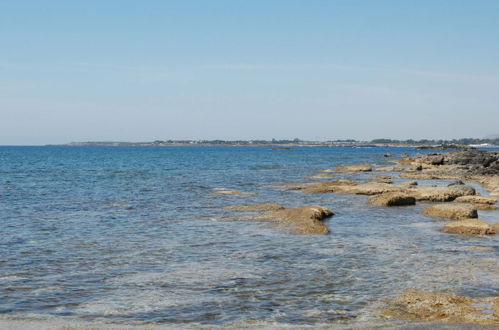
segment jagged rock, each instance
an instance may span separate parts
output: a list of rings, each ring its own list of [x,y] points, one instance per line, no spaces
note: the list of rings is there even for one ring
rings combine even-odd
[[[386,153],[382,155],[384,156],[383,157],[387,158],[392,157],[392,154],[390,153]]]
[[[283,210],[284,208],[283,206],[276,204],[257,204],[253,205],[237,205],[224,207],[224,209],[230,210],[241,211],[262,211],[279,210]]]
[[[404,193],[396,192],[390,192],[388,193],[384,193],[372,196],[368,198],[368,203],[372,205],[383,206],[396,206],[411,205],[415,205],[415,198]]]
[[[264,212],[254,217],[255,220],[272,221],[284,226],[288,228],[292,233],[299,234],[325,234],[329,232],[329,228],[325,225],[324,220],[334,215],[332,211],[326,208],[319,206],[308,206],[304,207],[300,207],[281,210]]]
[[[449,204],[440,204],[428,207],[424,209],[422,214],[426,216],[432,216],[454,220],[474,218],[478,217],[477,209],[471,205],[467,204],[458,204],[453,203]]]
[[[461,220],[453,221],[449,223],[440,229],[443,232],[456,234],[463,235],[491,235],[496,233],[496,230],[486,222],[482,220],[476,219],[463,219]]]
[[[368,164],[357,164],[353,165],[341,166],[331,169],[323,170],[326,172],[367,172],[372,171],[372,167]]]
[[[473,298],[448,294],[432,293],[428,293],[418,290],[412,289],[403,293],[392,302],[389,307],[383,310],[382,313],[392,318],[409,319],[420,321],[434,321],[443,322],[499,325],[499,297]],[[432,328],[429,325],[428,329]]]

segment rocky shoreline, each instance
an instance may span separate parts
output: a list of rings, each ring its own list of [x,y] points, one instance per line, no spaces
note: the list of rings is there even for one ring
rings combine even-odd
[[[458,152],[423,154],[412,158],[404,154],[399,160],[393,160],[394,166],[376,168],[369,164],[356,164],[321,170],[318,174],[306,177],[316,182],[277,184],[273,188],[297,191],[306,194],[322,194],[329,193],[365,195],[369,196],[367,203],[374,206],[385,207],[408,207],[417,203],[429,204],[422,210],[422,215],[449,220],[440,228],[441,232],[465,237],[485,235],[494,235],[499,233],[499,223],[492,224],[478,218],[478,210],[486,211],[499,209],[497,205],[499,194],[499,151],[466,150]],[[407,319],[428,322],[444,322],[489,325],[499,325],[499,297],[473,298],[456,296],[435,292],[431,293],[414,290],[409,290],[394,299],[386,303],[387,307],[379,312],[385,318]],[[263,205],[243,205],[226,207],[232,211],[246,213],[235,217],[230,220],[251,220],[272,222],[294,234],[320,235],[330,232],[324,221],[334,215],[333,211],[320,206],[308,206],[286,209],[282,205],[265,204]],[[345,179],[325,181],[316,181],[323,179],[331,179],[330,174],[337,172],[359,172],[371,174],[368,181],[360,183]],[[422,185],[410,180],[456,180],[447,186]],[[490,195],[482,196],[472,187],[463,182],[474,182],[484,187]],[[408,180],[396,185],[393,180],[398,173],[399,178]],[[389,172],[384,175],[379,172]]]

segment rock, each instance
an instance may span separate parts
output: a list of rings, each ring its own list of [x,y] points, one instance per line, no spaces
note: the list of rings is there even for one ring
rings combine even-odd
[[[367,172],[372,171],[372,167],[368,164],[358,164],[354,165],[341,166],[331,169],[325,170],[325,172],[340,172],[338,171],[345,172]]]
[[[493,197],[470,195],[472,196],[463,196],[456,198],[455,202],[465,203],[482,204],[486,204],[493,205],[497,202],[497,198]]]
[[[477,209],[469,204],[457,204],[453,203],[451,204],[440,204],[428,207],[423,210],[422,214],[426,216],[432,216],[454,220],[474,218],[478,218]]]
[[[494,204],[498,201],[495,197],[475,196],[461,196],[463,197],[459,197],[454,201],[461,203],[467,203],[472,204],[479,210],[498,210],[499,208],[499,207]]]
[[[383,157],[387,158],[392,157],[392,154],[390,153],[386,153],[382,155],[384,156]]]
[[[482,220],[476,219],[462,219],[464,220],[453,221],[449,223],[440,229],[443,232],[456,234],[463,235],[491,235],[496,233],[496,230],[486,222]]]
[[[257,204],[253,205],[237,205],[224,207],[224,209],[230,210],[241,211],[262,211],[279,210],[283,210],[284,208],[283,206],[276,204]]]
[[[376,179],[374,180],[368,181],[365,183],[378,183],[393,184],[393,180],[387,179]]]
[[[372,196],[368,198],[368,203],[372,205],[383,206],[396,206],[411,205],[415,205],[415,198],[404,193],[398,192],[387,192],[389,193],[384,193]]]
[[[436,321],[443,322],[499,325],[499,297],[473,298],[448,294],[432,293],[428,293],[418,290],[412,289],[403,293],[394,300],[382,313],[392,318],[407,319],[415,320],[421,322]],[[428,329],[432,328],[429,325]]]
[[[442,155],[438,155],[438,154],[436,155],[431,155],[427,156],[424,160],[424,163],[432,165],[442,165],[444,162],[444,156]]]
[[[376,168],[376,171],[383,172],[399,172],[404,170],[404,168],[399,166],[385,166],[387,167],[382,167]]]
[[[337,180],[333,181],[326,181],[310,184],[302,189],[301,190],[306,193],[325,193],[336,192],[342,189],[341,187],[345,187],[356,186],[357,184],[349,180]]]
[[[292,233],[299,234],[325,234],[329,232],[329,228],[325,225],[324,220],[334,215],[332,211],[326,208],[318,206],[308,206],[304,207],[300,207],[274,211],[270,211],[257,215],[254,220],[273,221],[288,228]]]
[[[385,179],[390,180],[394,179],[394,177],[389,175],[375,175],[374,177],[378,179]]]
[[[380,194],[390,192],[399,192],[403,190],[399,187],[395,186],[391,184],[374,182],[369,182],[353,186],[338,186],[334,192],[341,193],[349,194],[372,195]]]
[[[415,197],[419,201],[440,202],[444,202],[451,201],[461,196],[471,195],[475,195],[475,190],[471,187],[463,185],[448,187],[436,186],[415,186],[407,189],[407,193]]]
[[[406,182],[401,183],[400,182],[399,187],[403,188],[407,188],[416,186],[418,185],[417,181],[408,181]]]
[[[451,183],[446,186],[450,186],[449,187],[451,186],[462,185],[466,184],[462,181],[460,180],[456,180]]]

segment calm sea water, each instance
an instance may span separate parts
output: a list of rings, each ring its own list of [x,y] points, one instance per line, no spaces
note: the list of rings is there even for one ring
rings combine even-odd
[[[207,324],[212,325],[276,324],[313,325],[377,321],[380,299],[391,297],[410,287],[433,291],[450,289],[456,293],[477,296],[498,295],[498,237],[465,238],[438,232],[444,222],[419,215],[424,203],[414,207],[388,208],[367,206],[365,196],[330,194],[311,195],[269,187],[274,183],[311,181],[304,178],[319,169],[354,163],[389,164],[383,153],[416,153],[413,149],[397,148],[302,147],[291,150],[273,150],[266,147],[0,147],[0,318],[60,319],[138,324],[149,323],[174,326]],[[223,210],[223,206],[253,203],[279,203],[287,207],[319,205],[332,209],[336,215],[327,222],[332,233],[322,236],[297,236],[252,221],[219,221],[221,217],[233,214]],[[214,188],[235,189],[255,193],[251,196],[212,194]],[[348,178],[361,182],[368,179],[368,174],[335,174],[335,178]],[[499,212],[480,212],[480,217],[491,222],[499,222]],[[420,181],[420,184],[444,184],[448,182]],[[470,246],[488,248],[479,250]]]

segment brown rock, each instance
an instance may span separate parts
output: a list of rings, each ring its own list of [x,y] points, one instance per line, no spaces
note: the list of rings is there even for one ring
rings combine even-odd
[[[360,184],[355,186],[347,187],[341,187],[335,192],[342,193],[356,194],[365,195],[373,195],[391,192],[400,192],[401,188],[398,187],[391,184],[374,182],[366,182],[368,183]]]
[[[486,222],[478,219],[462,219],[464,220],[453,221],[449,223],[440,229],[443,232],[456,234],[469,236],[470,235],[491,235],[496,233],[496,230]]]
[[[481,204],[485,204],[494,205],[497,201],[498,200],[494,197],[490,197],[482,196],[470,195],[472,196],[463,196],[456,198],[455,202],[466,203]]]
[[[458,204],[452,203],[450,204],[440,204],[428,207],[423,210],[422,214],[426,216],[433,216],[437,217],[450,219],[455,220],[473,218],[477,218],[478,216],[476,208],[471,205],[467,204]]]
[[[418,185],[417,181],[408,181],[406,182],[400,183],[399,186],[403,188],[407,188],[411,187],[416,186]]]
[[[372,205],[383,206],[396,206],[411,205],[415,205],[415,198],[404,193],[398,192],[387,192],[389,193],[384,193],[372,196],[368,198],[368,203]]]
[[[330,231],[324,222],[325,219],[333,216],[333,212],[326,208],[318,206],[309,206],[305,207],[300,207],[274,211],[265,212],[256,216],[254,220],[273,221],[288,228],[292,233],[299,234],[325,234]]]
[[[469,297],[452,295],[451,294],[429,293],[413,289],[403,293],[394,300],[389,307],[381,312],[393,318],[410,319],[420,321],[436,321],[443,322],[499,325],[499,315],[498,311],[499,303],[499,297],[479,298],[473,299]]]
[[[262,211],[279,210],[283,210],[284,208],[283,206],[276,204],[257,204],[253,205],[237,205],[224,207],[224,209],[230,210],[241,211]]]
[[[325,172],[340,172],[338,171],[345,172],[367,172],[372,171],[372,167],[368,164],[355,164],[357,165],[352,165],[342,166],[331,169],[325,170]]]
[[[472,188],[464,185],[458,186],[445,187],[439,186],[416,186],[408,189],[407,192],[415,197],[419,201],[442,202],[451,201],[461,196],[470,195],[474,195],[476,191]]]
[[[342,187],[347,187],[356,186],[357,184],[349,180],[336,180],[334,181],[326,181],[310,184],[307,186],[301,189],[303,192],[308,193],[323,193],[336,192],[342,189]]]

